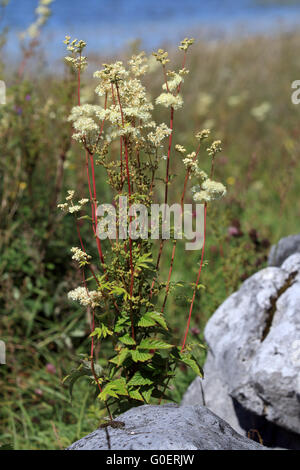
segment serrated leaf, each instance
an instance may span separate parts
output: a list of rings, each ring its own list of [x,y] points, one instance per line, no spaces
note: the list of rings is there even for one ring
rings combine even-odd
[[[151,353],[139,350],[132,350],[131,353],[132,358],[134,362],[144,362],[152,358],[153,354],[151,354]]]
[[[110,385],[118,394],[123,395],[128,395],[128,391],[127,389],[126,382],[125,378],[120,378],[110,382]]]
[[[116,364],[118,366],[122,365],[125,360],[127,357],[129,353],[129,350],[126,348],[124,348],[119,351],[118,355],[111,359],[110,360],[109,362]]]
[[[95,330],[90,334],[90,338],[91,337],[97,336],[98,339],[101,339],[101,337],[105,338],[109,335],[112,335],[113,333],[107,326],[102,323],[100,327],[95,328]]]
[[[120,333],[124,328],[126,326],[130,325],[130,320],[128,318],[120,317],[117,321],[114,328],[115,333]]]
[[[137,400],[144,402],[143,396],[140,394],[139,390],[135,389],[136,390],[130,390],[129,392],[129,396],[134,399]]]
[[[103,401],[106,401],[108,396],[111,396],[115,398],[118,398],[118,394],[112,389],[110,389],[107,385],[98,396],[99,399]]]
[[[192,358],[188,357],[184,357],[184,355],[181,355],[181,361],[185,364],[189,366],[198,376],[203,377],[202,371],[200,369],[196,361]]]
[[[138,344],[138,349],[169,349],[173,347],[173,345],[168,344],[161,340],[146,338],[148,339],[143,339],[139,345]]]
[[[124,378],[120,378],[110,382],[106,385],[102,391],[98,396],[100,400],[106,401],[108,396],[111,396],[117,399],[119,395],[128,395],[128,393],[126,385],[126,381]]]
[[[155,387],[147,387],[149,388],[142,387],[142,388],[141,392],[143,396],[145,401],[147,402],[145,403],[149,403],[151,398],[152,392],[154,388]]]
[[[153,382],[148,378],[142,375],[143,374],[139,371],[135,373],[135,374],[132,378],[128,383],[128,385],[138,386],[139,385],[152,385]]]
[[[127,333],[127,334],[119,338],[119,340],[123,343],[127,345],[135,345],[136,343],[134,339]]]
[[[154,326],[156,325],[156,321],[151,318],[149,314],[144,314],[140,319],[138,323],[138,326],[143,327],[149,327]]]
[[[164,318],[161,313],[157,312],[149,312],[148,315],[165,329],[168,330],[167,324]]]

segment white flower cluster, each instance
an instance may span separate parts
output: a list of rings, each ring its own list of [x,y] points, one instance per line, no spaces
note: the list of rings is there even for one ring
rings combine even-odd
[[[176,146],[175,144],[175,150],[182,154],[185,154],[186,153],[186,149],[181,145],[177,144]]]
[[[108,142],[118,137],[126,135],[131,135],[136,141],[141,139],[141,130],[144,128],[155,127],[155,123],[152,120],[152,115],[153,105],[150,100],[143,85],[138,77],[146,72],[147,60],[143,52],[137,56],[133,56],[129,61],[129,71],[124,67],[123,62],[118,61],[113,64],[104,64],[103,69],[94,73],[94,77],[100,79],[100,82],[96,88],[95,92],[100,96],[111,94],[114,89],[114,96],[113,103],[104,111],[105,119],[110,125],[105,137]],[[122,109],[121,114],[120,102]]]
[[[124,80],[128,77],[129,73],[125,68],[122,61],[117,61],[112,64],[103,64],[103,69],[94,73],[94,78],[100,79],[100,83],[97,87],[95,91],[99,96],[103,96],[111,90],[111,84],[121,82],[119,81]]]
[[[186,38],[182,41],[181,42],[181,46],[180,44],[179,49],[184,51],[186,52],[191,45],[195,42],[195,39],[191,38],[192,39]]]
[[[71,52],[74,55],[65,57],[66,62],[72,66],[76,70],[83,70],[86,68],[87,64],[87,59],[86,57],[82,55],[82,52],[86,46],[86,44],[84,41],[75,39],[72,42],[70,36],[66,36],[64,43],[65,44],[67,45],[67,50]]]
[[[221,145],[221,141],[219,140],[216,141],[215,140],[209,148],[207,148],[208,155],[213,158],[214,158],[217,153],[222,151]]]
[[[148,136],[149,141],[156,147],[159,147],[162,141],[171,134],[172,131],[164,122],[156,127],[154,131],[149,133]]]
[[[194,194],[193,198],[195,202],[210,202],[214,200],[219,199],[225,196],[227,191],[225,186],[222,183],[214,181],[209,178],[205,179],[200,188],[198,187],[194,188]]]
[[[78,262],[81,267],[87,264],[91,258],[91,256],[84,252],[84,251],[77,247],[72,247],[71,249],[71,253],[73,253],[72,259]]]
[[[65,203],[58,204],[58,208],[62,210],[64,212],[68,212],[72,214],[80,211],[84,205],[88,203],[89,201],[88,199],[84,198],[74,204],[73,197],[74,199],[75,191],[71,190],[68,190],[66,201]]]
[[[166,85],[166,83],[165,82],[162,86],[163,90],[172,92],[173,90],[174,92],[183,81],[183,77],[181,75],[174,72],[169,72],[169,73],[171,76],[171,80],[168,80]]]
[[[146,74],[149,68],[148,61],[147,57],[146,57],[144,52],[141,52],[140,54],[132,56],[128,63],[130,67],[131,71],[135,77],[139,77]]]
[[[79,302],[82,306],[88,307],[89,306],[93,308],[97,307],[101,305],[102,298],[102,294],[98,291],[88,291],[86,288],[82,287],[77,287],[77,288],[73,290],[68,293],[68,298],[71,300]]]
[[[197,137],[195,138],[201,142],[209,137],[211,131],[209,130],[211,129],[203,129],[203,130],[197,133],[195,137]]]
[[[152,54],[158,62],[160,62],[164,67],[169,61],[170,63],[170,59],[168,57],[168,52],[163,50],[164,49],[158,49],[158,51],[157,52],[153,52]]]
[[[199,168],[199,166],[196,157],[196,152],[192,152],[192,153],[187,155],[183,160],[183,163],[190,174],[190,178],[193,176],[199,177],[202,179],[208,178],[205,172]]]
[[[100,106],[87,104],[80,106],[74,106],[68,119],[68,121],[73,121],[73,127],[77,132],[73,134],[73,139],[79,141],[85,140],[87,144],[92,145],[97,141],[100,131],[100,122],[107,116],[107,112]]]
[[[172,107],[176,110],[181,108],[183,105],[183,100],[181,96],[179,95],[175,96],[171,93],[162,93],[161,95],[156,98],[156,104],[159,104],[165,107]]]

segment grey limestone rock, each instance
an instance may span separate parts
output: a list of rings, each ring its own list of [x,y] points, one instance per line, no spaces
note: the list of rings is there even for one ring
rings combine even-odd
[[[67,450],[197,450],[265,450],[266,448],[251,440],[236,433],[228,424],[205,407],[201,406],[180,406],[167,404],[158,406],[146,405],[131,409],[117,418],[117,421],[125,422],[125,427],[117,429],[110,427],[99,429],[71,445]]]
[[[287,237],[282,238],[277,244],[272,246],[269,254],[268,263],[269,266],[275,266],[280,267],[283,262],[290,256],[296,253],[300,253],[300,234],[295,235],[291,235]]]

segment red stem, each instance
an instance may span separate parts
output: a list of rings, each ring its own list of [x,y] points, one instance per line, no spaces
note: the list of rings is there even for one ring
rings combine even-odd
[[[204,238],[202,250],[200,266],[196,282],[190,307],[189,314],[186,331],[185,334],[181,350],[181,352],[184,350],[186,342],[187,336],[189,332],[190,325],[194,302],[200,278],[203,264],[205,247],[206,231],[206,220],[207,210],[207,206],[205,203],[204,216]]]
[[[128,189],[129,201],[129,211],[131,206],[131,187],[129,167],[128,147],[126,138],[124,136],[123,138],[125,153],[125,158],[127,178]],[[134,284],[134,273],[132,253],[131,225],[132,216],[130,216],[129,237],[130,264],[131,277],[130,286],[130,297],[132,297]],[[124,130],[124,118],[118,85],[116,82],[117,99],[119,104],[122,122],[122,126]],[[132,312],[131,310],[131,318],[132,338],[135,339],[134,325],[133,321]]]
[[[168,279],[166,287],[166,292],[161,312],[163,313],[166,303],[169,292],[169,286],[172,273],[175,255],[176,248],[177,244],[177,240],[175,240],[172,252],[171,260]],[[181,198],[181,214],[183,214],[183,204],[187,185],[188,179],[190,175],[191,171],[189,168],[186,172],[185,180],[184,182],[184,186]],[[198,148],[195,155],[193,159],[193,163],[196,160],[199,154],[200,148],[201,145],[199,144]]]

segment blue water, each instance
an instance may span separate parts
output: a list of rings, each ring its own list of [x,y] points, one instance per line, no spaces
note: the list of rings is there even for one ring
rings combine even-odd
[[[109,52],[119,49],[133,40],[140,38],[144,48],[153,48],[168,42],[174,42],[187,35],[191,34],[196,38],[201,36],[216,37],[220,34],[234,35],[250,33],[254,31],[267,32],[274,30],[300,27],[300,0],[285,0],[278,1],[264,0],[56,0],[52,6],[53,14],[44,32],[44,37],[50,40],[48,53],[62,55],[65,47],[60,44],[66,34],[87,40],[90,50]],[[39,0],[10,0],[5,20],[11,30],[9,37],[8,51],[16,48],[15,32],[25,30],[34,19],[34,10]]]

